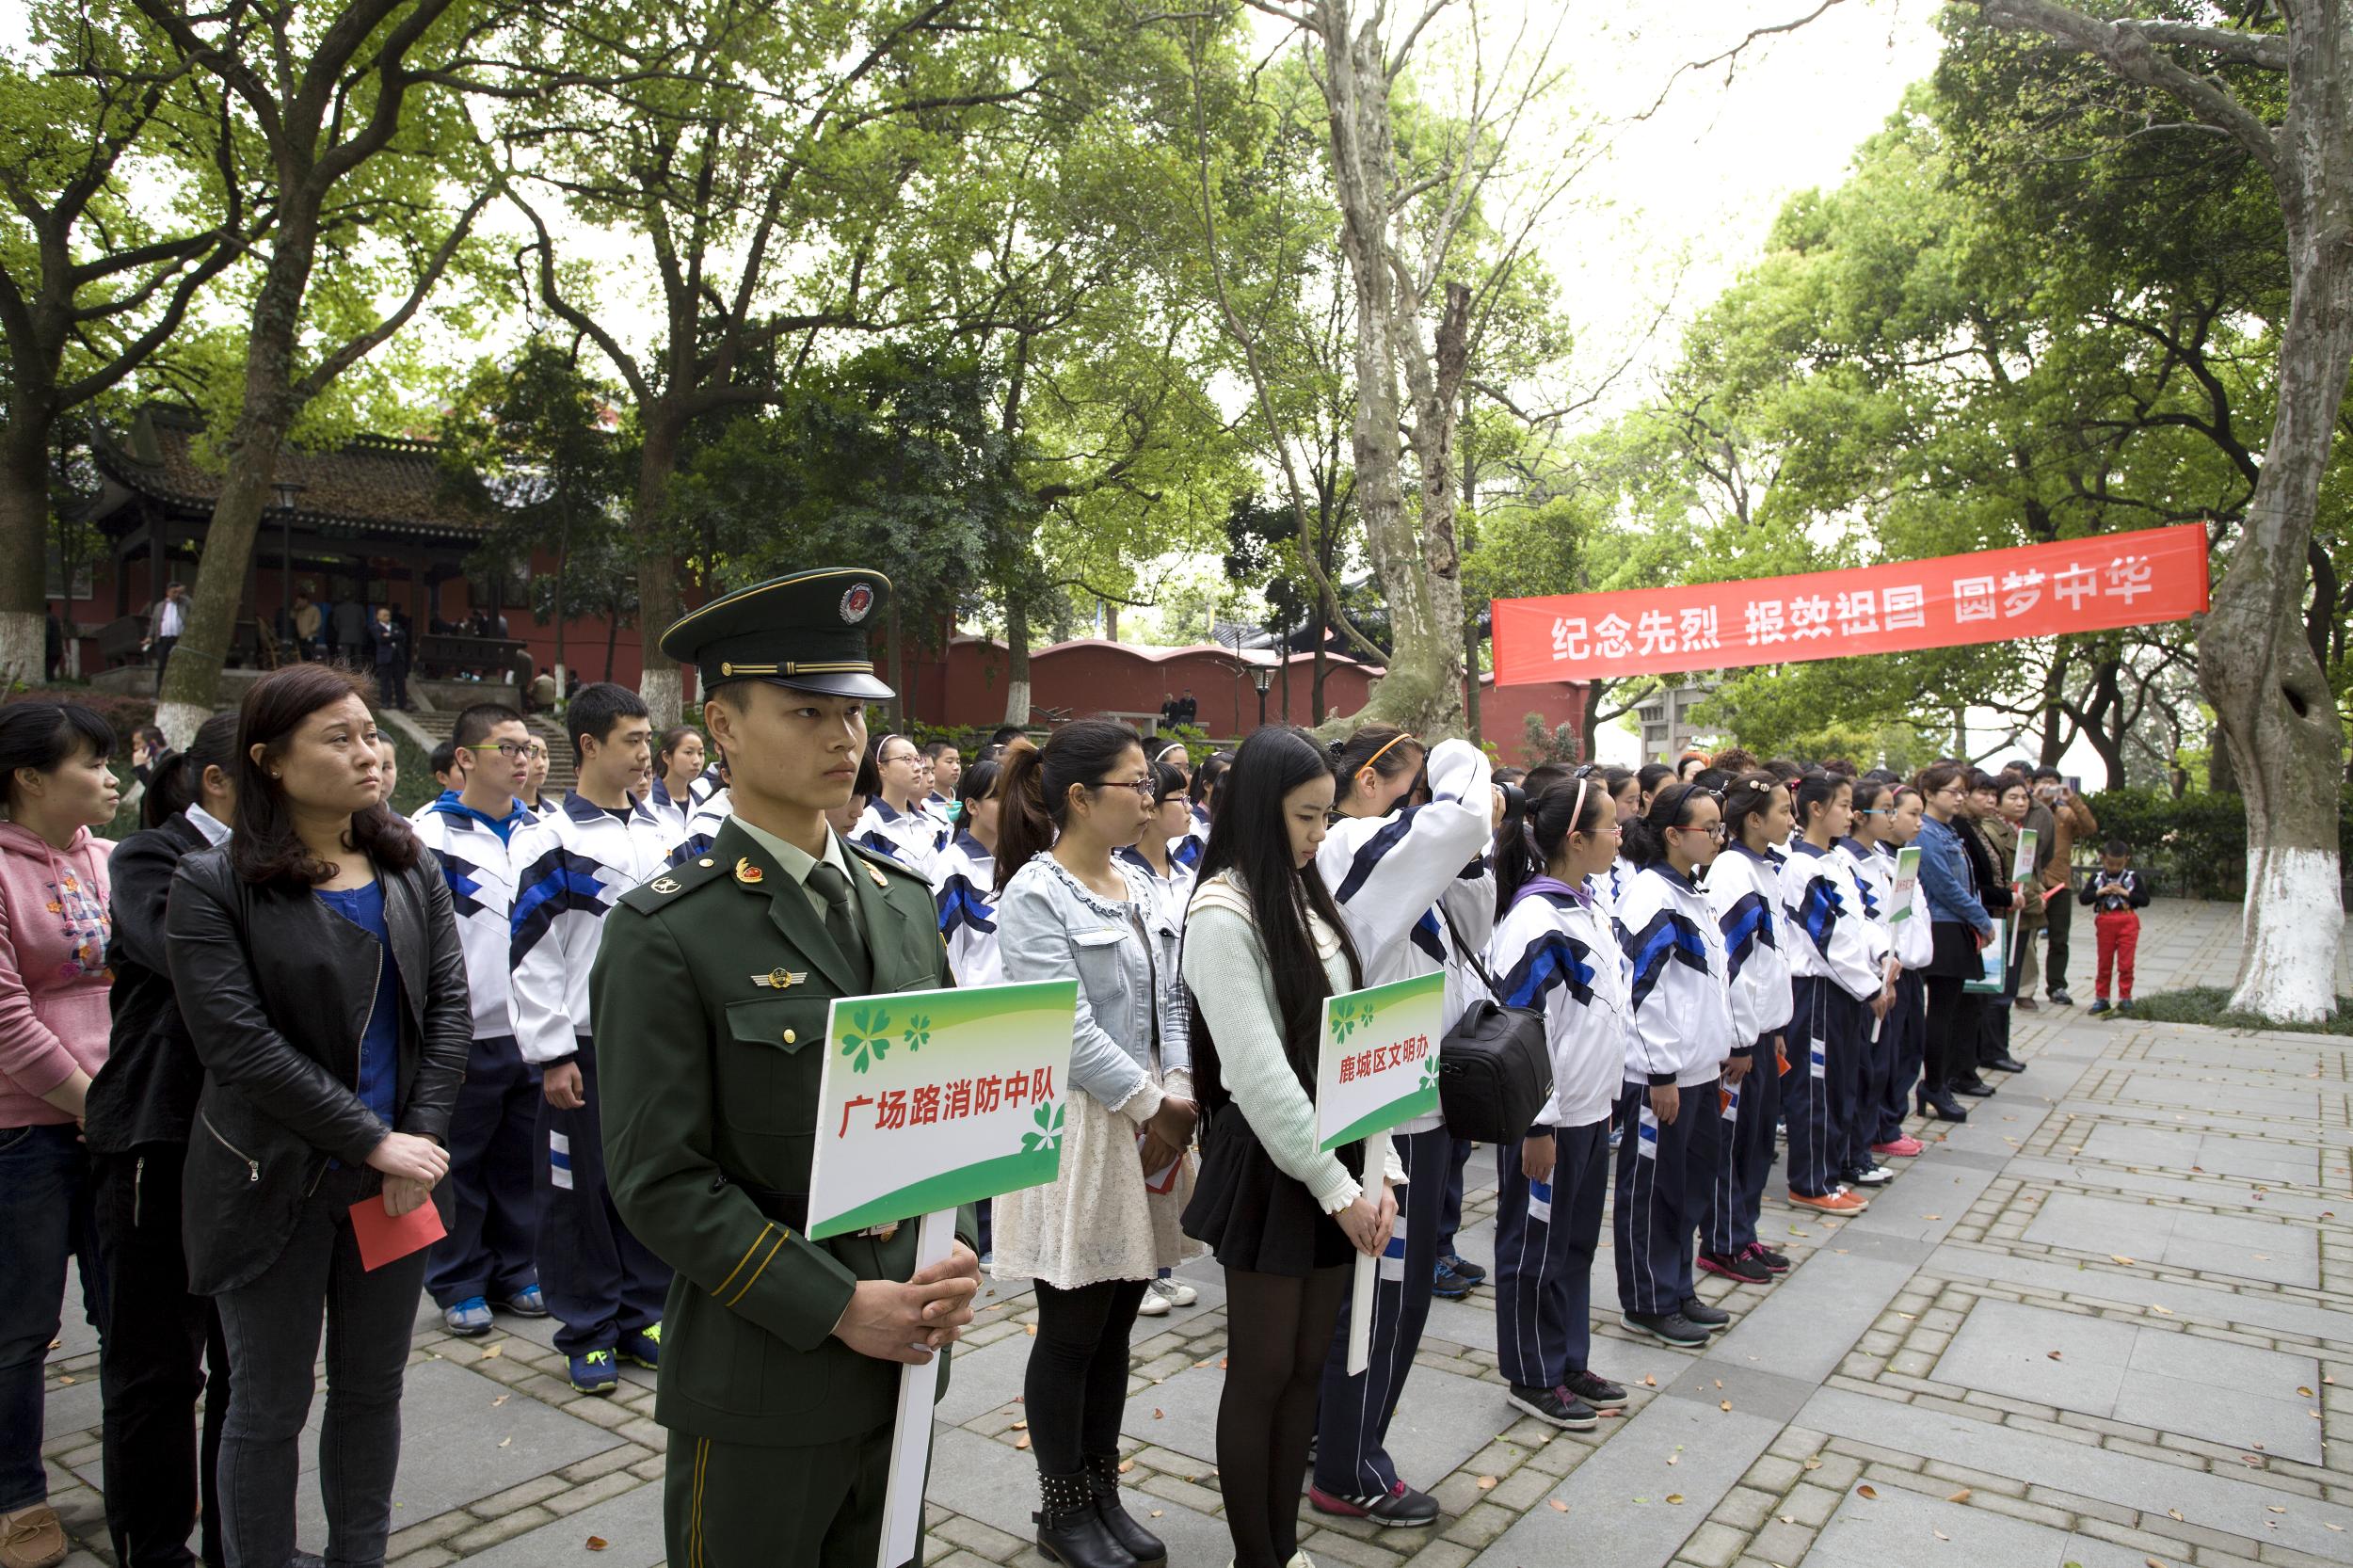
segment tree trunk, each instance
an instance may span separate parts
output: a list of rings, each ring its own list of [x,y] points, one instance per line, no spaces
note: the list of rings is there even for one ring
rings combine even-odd
[[[887,611],[887,682],[896,694],[889,702],[889,725],[894,731],[904,731],[907,727],[910,708],[904,680],[904,667],[899,603],[895,595],[890,599]]]
[[[674,472],[685,418],[659,401],[643,410],[646,422],[632,519],[645,550],[638,563],[639,623],[644,652],[640,689],[657,733],[680,723],[685,677],[682,664],[660,653],[658,639],[680,616],[676,567],[662,522],[668,485]]]
[[[45,680],[45,551],[49,531],[49,422],[20,409],[0,441],[0,694],[18,684],[36,685]]]
[[[621,617],[616,611],[608,617],[608,632],[604,657],[602,679],[608,682],[613,680],[616,649],[618,624]],[[563,698],[565,693],[559,692],[559,700]]]
[[[2243,952],[2233,1008],[2283,1020],[2318,1021],[2333,1011],[2336,959],[2343,928],[2338,818],[2345,739],[2330,687],[2307,638],[2302,613],[2308,546],[2353,346],[2353,190],[2321,202],[2312,219],[2289,223],[2292,301],[2281,343],[2274,428],[2239,543],[2199,636],[2199,675],[2243,791],[2249,833]]]
[[[1027,727],[1031,717],[1030,633],[1026,605],[1017,585],[1007,597],[1006,616],[1006,638],[1008,661],[1008,676],[1003,724]]]
[[[1452,533],[1451,408],[1435,424],[1426,416],[1417,419],[1417,447],[1422,447],[1424,515],[1417,520],[1404,506],[1400,446],[1399,360],[1413,355],[1408,374],[1435,383],[1431,367],[1409,343],[1411,301],[1401,299],[1391,266],[1388,226],[1394,159],[1388,92],[1376,16],[1353,30],[1348,0],[1326,0],[1314,13],[1322,49],[1335,191],[1342,216],[1340,242],[1354,284],[1356,405],[1352,438],[1358,505],[1369,558],[1385,595],[1392,631],[1389,664],[1364,709],[1346,723],[1389,722],[1433,740],[1465,733],[1461,641],[1461,595]]]

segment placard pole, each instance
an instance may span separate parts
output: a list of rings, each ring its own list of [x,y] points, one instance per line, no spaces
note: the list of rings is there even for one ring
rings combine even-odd
[[[1369,1367],[1370,1330],[1381,1257],[1358,1253],[1355,1260],[1346,1368],[1350,1376],[1365,1373]],[[1368,1191],[1384,1179],[1391,1148],[1389,1133],[1385,1131],[1371,1135],[1366,1142],[1365,1187]]]
[[[915,1559],[933,1432],[934,1407],[940,1360],[952,1347],[942,1347],[928,1365],[903,1365],[887,1487],[885,1527],[876,1568],[901,1568]],[[920,1221],[915,1266],[918,1272],[946,1259],[953,1248],[955,1209],[944,1209],[924,1214]]]

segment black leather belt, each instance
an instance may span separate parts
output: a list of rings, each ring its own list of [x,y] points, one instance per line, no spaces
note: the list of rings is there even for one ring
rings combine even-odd
[[[743,1192],[765,1217],[797,1232],[805,1231],[808,1199],[806,1192],[789,1193],[740,1181],[722,1174],[712,1182],[713,1192],[731,1185]]]

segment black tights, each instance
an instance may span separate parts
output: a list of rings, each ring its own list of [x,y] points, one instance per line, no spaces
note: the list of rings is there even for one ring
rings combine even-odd
[[[1087,1454],[1115,1454],[1127,1392],[1131,1332],[1147,1281],[1108,1281],[1073,1289],[1061,1289],[1040,1280],[1035,1287],[1039,1302],[1038,1333],[1027,1365],[1024,1402],[1032,1447],[1043,1475],[1077,1475]]]
[[[1226,1269],[1228,1330],[1227,1370],[1218,1415],[1216,1453],[1228,1526],[1236,1550],[1235,1568],[1282,1568],[1298,1550],[1298,1502],[1317,1416],[1319,1385],[1353,1270],[1342,1266],[1318,1270],[1305,1278]]]

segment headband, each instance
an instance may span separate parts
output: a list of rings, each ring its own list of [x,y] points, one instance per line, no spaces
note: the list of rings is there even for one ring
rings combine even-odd
[[[1163,761],[1171,752],[1184,753],[1190,761],[1189,751],[1182,741],[1170,743],[1157,753],[1152,760],[1157,763]]]
[[[1373,768],[1379,759],[1397,744],[1412,738],[1409,733],[1401,733],[1376,751],[1356,772],[1360,772]]]

